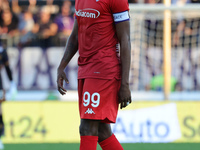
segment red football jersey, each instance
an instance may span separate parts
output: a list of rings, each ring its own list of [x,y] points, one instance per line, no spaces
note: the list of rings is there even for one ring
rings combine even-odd
[[[116,35],[115,24],[119,22],[129,20],[129,16],[128,11],[129,9],[127,0],[75,0],[75,16],[77,20],[78,24],[78,33],[79,53],[80,55],[78,61],[79,68],[78,71],[78,79],[87,78],[101,78],[105,79],[120,78],[120,66],[118,44],[118,40]]]

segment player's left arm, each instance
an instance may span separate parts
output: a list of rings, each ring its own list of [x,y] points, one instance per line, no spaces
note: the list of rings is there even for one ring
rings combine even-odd
[[[116,31],[117,35],[120,45],[120,54],[122,77],[121,84],[119,92],[119,99],[120,107],[121,109],[127,106],[129,102],[130,104],[131,102],[131,94],[129,86],[129,73],[130,69],[131,53],[130,33],[130,24],[129,20],[121,22],[120,22],[116,24]]]

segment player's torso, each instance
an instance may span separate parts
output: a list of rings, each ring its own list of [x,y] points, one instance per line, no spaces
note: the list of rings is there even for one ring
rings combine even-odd
[[[76,9],[75,13],[77,20],[78,24],[79,44],[79,49],[80,55],[88,57],[87,56],[89,55],[96,52],[100,49],[102,49],[106,47],[114,47],[117,42],[117,39],[115,35],[115,28],[114,26],[112,13],[110,9],[110,3],[109,5],[110,0],[76,0],[75,9]]]
[[[78,74],[78,79],[85,78],[101,78],[105,79],[120,78],[120,69],[118,51],[117,46],[118,42],[113,15],[113,5],[112,5],[115,0],[75,0],[75,14],[78,24],[78,34],[79,52],[80,56],[78,62],[79,67]]]

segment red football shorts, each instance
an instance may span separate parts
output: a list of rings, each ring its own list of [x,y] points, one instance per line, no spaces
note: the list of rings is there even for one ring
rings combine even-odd
[[[109,80],[99,79],[79,79],[78,82],[79,105],[79,107],[80,115],[81,119],[87,119],[100,120],[105,123],[114,123],[116,120],[118,109],[118,104],[119,106],[118,99],[118,92],[120,85],[120,80],[118,80],[114,78],[114,79]]]

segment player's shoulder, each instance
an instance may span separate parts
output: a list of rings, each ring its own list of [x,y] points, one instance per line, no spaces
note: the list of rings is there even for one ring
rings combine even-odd
[[[119,4],[122,3],[120,4],[127,3],[128,3],[128,0],[104,0],[110,3],[111,4]]]
[[[109,0],[109,2],[112,13],[118,13],[122,12],[130,10],[129,9],[129,7],[128,0]]]

